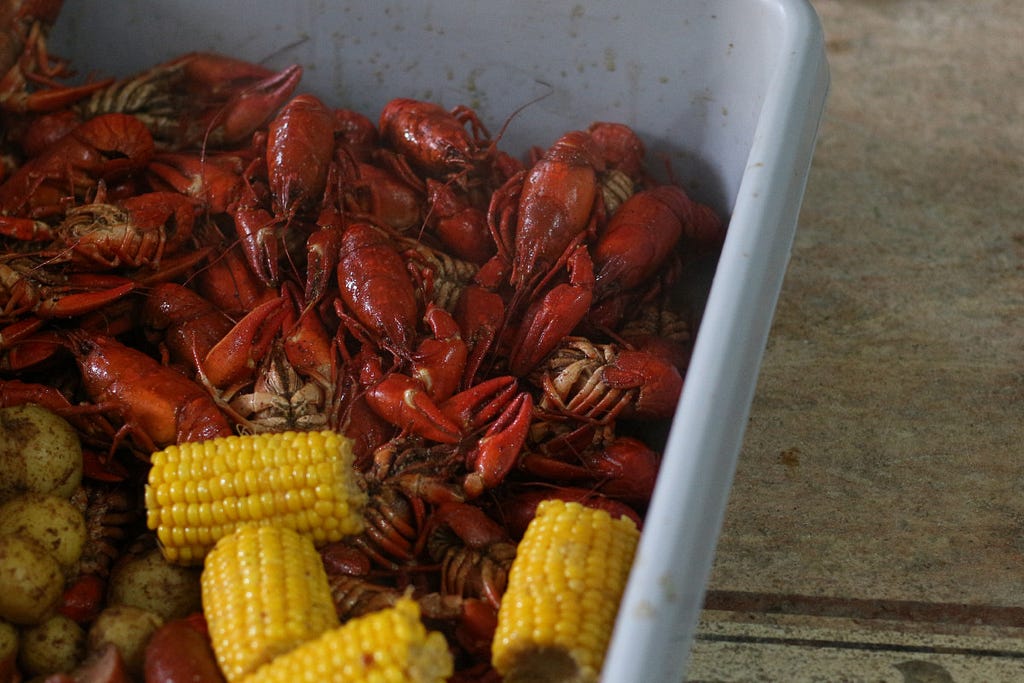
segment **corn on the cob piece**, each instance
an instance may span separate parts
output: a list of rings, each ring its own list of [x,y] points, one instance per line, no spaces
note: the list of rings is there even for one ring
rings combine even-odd
[[[260,666],[339,625],[322,561],[310,538],[285,527],[261,525],[246,525],[221,539],[206,558],[201,577],[202,604],[216,658],[227,680],[233,682],[254,671]]]
[[[242,683],[320,683],[326,681],[401,683],[441,683],[454,673],[454,662],[444,636],[436,631],[428,632],[420,619],[419,606],[413,599],[404,596],[394,606],[353,619],[261,667]]]
[[[633,521],[625,517],[614,519],[605,511],[559,500],[547,500],[540,504],[520,543],[509,573],[508,584],[499,609],[498,622],[492,645],[492,664],[508,683],[516,681],[578,683],[597,681],[636,548],[639,532]]]
[[[351,440],[333,431],[321,431],[233,436],[171,446],[154,454],[145,492],[148,527],[156,532],[166,559],[181,564],[198,564],[216,541],[242,524],[251,522],[279,524],[311,535],[316,544],[332,542],[363,530],[362,510],[367,497],[359,487],[354,474]]]

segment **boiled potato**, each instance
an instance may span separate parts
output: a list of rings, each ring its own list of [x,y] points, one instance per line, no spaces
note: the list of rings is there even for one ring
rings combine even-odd
[[[35,540],[54,557],[64,570],[69,570],[78,560],[81,555],[87,538],[86,523],[82,512],[66,499],[51,495],[35,493],[26,493],[0,505],[0,534],[15,534]]]
[[[160,616],[141,608],[125,605],[112,605],[104,609],[92,624],[87,635],[87,649],[89,653],[95,653],[103,649],[105,645],[112,643],[117,647],[123,658],[128,671],[137,676],[143,671],[145,647],[153,633],[164,623]]]
[[[86,653],[86,633],[75,621],[61,614],[57,614],[38,625],[23,629],[18,660],[23,672],[30,675],[47,675],[53,673],[70,671],[80,664]]]
[[[81,483],[83,469],[81,444],[77,434],[68,422],[54,413],[38,405],[27,404],[0,409],[0,502],[27,491],[53,494],[67,499]]]
[[[201,609],[200,569],[172,565],[164,558],[159,548],[155,548],[141,555],[127,557],[116,565],[111,575],[108,586],[108,601],[112,604],[125,604],[149,610],[167,620],[183,617]]]
[[[13,624],[0,620],[0,681],[11,681],[15,680],[16,662],[19,646],[19,631]]]
[[[0,537],[0,587],[0,618],[16,624],[37,624],[51,614],[60,600],[64,585],[64,578],[58,563],[45,549],[34,540],[17,535],[7,534]]]

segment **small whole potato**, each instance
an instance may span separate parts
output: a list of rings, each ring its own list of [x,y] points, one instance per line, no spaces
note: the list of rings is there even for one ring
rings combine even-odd
[[[81,441],[73,428],[65,419],[34,403],[0,409],[0,502],[27,491],[53,494],[67,499],[81,483],[83,467]]]
[[[37,541],[17,535],[8,534],[0,536],[0,587],[0,619],[23,625],[38,624],[53,612],[61,597],[64,585],[64,577],[58,562]]]
[[[86,653],[86,634],[82,627],[70,618],[60,614],[56,614],[38,625],[23,629],[18,661],[23,673],[31,675],[47,675],[53,673],[70,671],[81,663]]]
[[[16,664],[19,645],[19,631],[13,624],[0,620],[0,681],[15,681]]]
[[[133,675],[138,676],[143,670],[145,648],[151,636],[163,623],[163,619],[157,615],[141,608],[124,605],[111,605],[104,609],[90,627],[87,636],[87,649],[89,653],[95,653],[103,649],[106,644],[114,644],[121,653],[127,670]]]
[[[86,524],[83,513],[67,499],[47,494],[27,493],[0,504],[0,534],[15,534],[35,540],[53,556],[66,572],[80,559],[87,537]]]
[[[159,548],[155,547],[141,555],[127,557],[115,565],[108,583],[108,603],[113,604],[124,604],[142,608],[159,615],[166,621],[186,616],[201,609],[200,569],[173,565],[164,558]]]

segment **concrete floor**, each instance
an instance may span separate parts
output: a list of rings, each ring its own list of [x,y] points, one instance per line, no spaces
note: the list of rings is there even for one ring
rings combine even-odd
[[[688,670],[692,681],[1024,681],[1024,288],[1024,46],[1024,3],[1014,0],[811,0],[825,27],[832,84],[789,267],[767,349],[711,578],[707,606]]]

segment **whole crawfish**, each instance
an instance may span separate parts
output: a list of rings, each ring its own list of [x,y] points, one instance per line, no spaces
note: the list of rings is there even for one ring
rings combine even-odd
[[[397,251],[388,235],[374,226],[366,223],[354,223],[347,228],[343,236],[339,262],[337,268],[337,278],[344,310],[350,312],[370,337],[397,357],[407,358],[411,350],[411,342],[419,319],[419,307],[414,286],[404,260]]]
[[[243,143],[268,121],[294,90],[302,75],[301,67],[294,65],[277,72],[255,64],[214,53],[192,52],[100,88],[75,107],[75,112],[83,119],[114,112],[134,115],[146,124],[160,148],[178,150],[200,144],[204,147],[222,147]]]
[[[705,248],[718,245],[725,236],[721,221],[711,208],[694,202],[681,188],[671,185],[662,185],[631,195],[610,218],[594,249],[595,279],[595,296],[599,299],[620,290],[627,290],[640,286],[662,266],[681,238],[685,237],[689,242]]]
[[[593,139],[586,132],[572,131],[560,137],[531,169],[512,178],[493,195],[489,208],[488,223],[498,248],[498,258],[511,269],[507,279],[514,290],[509,309],[517,312],[564,264],[576,246],[595,233],[602,205],[597,176],[603,166]]]
[[[151,192],[137,195],[112,203],[99,200],[78,205],[68,209],[64,219],[54,231],[54,242],[46,247],[46,251],[55,252],[57,259],[65,259],[80,267],[101,269],[136,268],[148,266],[156,270],[165,254],[173,254],[183,247],[192,236],[198,205],[187,196],[168,192]]]
[[[266,157],[269,185],[276,215],[287,218],[301,211],[316,207],[324,194],[334,148],[334,113],[322,102],[312,95],[302,94],[290,100],[269,124]]]
[[[28,315],[43,318],[67,318],[97,310],[127,295],[135,289],[137,284],[122,276],[85,273],[65,273],[62,269],[50,268],[41,260],[15,256],[0,259],[0,323],[13,323]]]
[[[333,155],[334,139],[334,114],[318,99],[310,95],[300,95],[289,101],[269,124],[266,146],[265,162],[270,207],[251,182],[232,209],[237,233],[252,271],[268,286],[275,287],[281,282],[280,262],[288,253],[287,231],[295,228],[292,224],[297,214],[316,207],[323,198]],[[258,172],[258,160],[250,166],[250,173]]]
[[[481,156],[481,151],[490,142],[490,134],[473,111],[467,107],[457,107],[451,111],[446,110],[436,103],[405,98],[397,98],[388,102],[382,110],[378,126],[382,140],[396,151],[407,158],[418,168],[434,178],[445,178],[470,171]],[[467,123],[471,125],[471,132],[465,128]]]
[[[92,402],[120,414],[124,423],[120,433],[132,436],[140,450],[149,453],[171,444],[187,441],[198,441],[234,433],[223,413],[204,389],[175,370],[162,365],[146,354],[109,337],[80,330],[68,332],[68,341],[80,369],[84,390]]]
[[[531,374],[531,380],[545,392],[538,404],[540,410],[588,421],[607,423],[617,418],[666,419],[672,416],[682,388],[682,376],[673,364],[659,355],[620,347],[614,344],[597,344],[585,338],[567,337],[544,364]]]
[[[81,199],[102,181],[113,184],[134,172],[142,171],[154,154],[154,141],[147,128],[137,118],[122,114],[106,114],[82,123],[47,148],[45,152],[28,160],[0,186],[0,215],[22,215],[36,218],[61,213],[64,198],[69,196]]]

